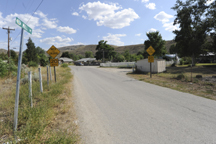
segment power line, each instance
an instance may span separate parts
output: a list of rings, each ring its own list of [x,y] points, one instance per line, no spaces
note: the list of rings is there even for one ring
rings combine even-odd
[[[38,9],[43,2],[45,0],[42,0],[38,6],[32,14],[30,18],[29,19],[26,24],[28,24],[28,23],[32,17]],[[20,34],[22,32],[19,32],[19,33],[11,44],[12,46],[13,43],[17,38]]]

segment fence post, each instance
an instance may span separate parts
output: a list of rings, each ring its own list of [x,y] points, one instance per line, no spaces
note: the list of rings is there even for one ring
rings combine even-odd
[[[49,67],[47,65],[47,84],[49,88]]]
[[[39,77],[40,87],[40,91],[42,94],[43,90],[42,81],[41,68],[38,68],[39,72]]]
[[[55,82],[56,84],[56,70],[54,65],[54,72]]]
[[[50,81],[52,81],[52,77],[51,68],[49,65],[50,71]]]
[[[32,98],[32,74],[30,70],[28,73],[29,87],[29,98],[31,107],[33,107]]]

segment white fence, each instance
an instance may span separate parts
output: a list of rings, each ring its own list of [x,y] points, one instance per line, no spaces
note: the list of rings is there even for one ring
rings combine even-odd
[[[133,67],[135,64],[135,62],[122,62],[114,63],[108,62],[110,63],[101,63],[100,66],[103,67]]]

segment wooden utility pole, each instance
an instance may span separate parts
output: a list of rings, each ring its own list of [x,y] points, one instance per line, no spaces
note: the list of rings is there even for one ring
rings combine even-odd
[[[9,42],[10,40],[10,30],[14,30],[15,32],[15,29],[10,29],[8,25],[8,28],[1,28],[7,30],[8,36],[8,60],[10,56],[9,54],[10,48]],[[9,64],[9,59],[8,62]]]

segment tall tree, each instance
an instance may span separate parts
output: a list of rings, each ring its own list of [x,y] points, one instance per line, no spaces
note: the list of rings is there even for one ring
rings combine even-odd
[[[28,62],[32,61],[38,63],[39,59],[38,60],[38,55],[34,44],[31,39],[30,37],[28,40],[28,43],[26,43],[27,48],[25,52],[26,53],[26,57]]]
[[[145,48],[145,50],[149,48],[151,45],[155,50],[155,51],[154,55],[157,56],[161,56],[165,54],[166,52],[167,54],[165,46],[165,40],[163,40],[161,34],[160,35],[158,31],[154,32],[152,32],[146,33],[146,34],[148,38],[149,39],[144,42]]]
[[[194,0],[187,0],[184,2],[180,1],[182,0],[177,0],[175,6],[171,8],[176,11],[178,12],[174,21],[174,25],[179,25],[180,29],[176,30],[172,33],[176,34],[175,39],[176,45],[178,49],[180,56],[191,56],[192,58],[192,65],[195,65],[195,59],[202,51],[202,44],[204,44],[206,39],[207,33],[206,35],[207,29],[207,23],[206,21],[202,19],[206,11],[206,0],[198,0],[200,1]]]
[[[85,54],[85,58],[94,58],[93,53],[92,51],[86,51]]]
[[[115,57],[116,53],[117,52],[115,52],[113,47],[107,44],[107,41],[101,40],[100,42],[99,40],[97,47],[96,46],[97,53],[96,51],[96,56],[95,56],[97,60],[102,59],[103,59],[103,52],[104,54],[104,58],[109,60],[113,57]]]
[[[61,57],[65,57],[70,58],[69,52],[63,52],[61,56]]]

